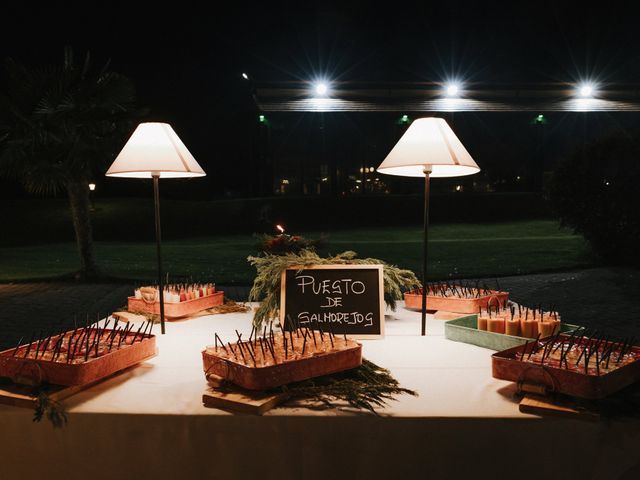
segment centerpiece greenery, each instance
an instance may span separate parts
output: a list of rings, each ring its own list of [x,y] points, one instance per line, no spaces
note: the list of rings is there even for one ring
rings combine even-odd
[[[248,261],[256,268],[257,272],[249,297],[249,301],[261,301],[260,305],[255,312],[253,322],[257,329],[266,321],[278,318],[280,305],[280,284],[282,272],[288,268],[297,267],[301,269],[313,265],[340,264],[349,265],[364,265],[383,264],[384,296],[386,304],[394,311],[396,306],[396,301],[402,299],[403,291],[421,287],[420,282],[412,271],[400,268],[375,258],[357,258],[356,252],[348,251],[333,256],[321,257],[312,249],[304,249],[298,253],[288,253],[280,255],[266,254],[262,256],[249,256]]]

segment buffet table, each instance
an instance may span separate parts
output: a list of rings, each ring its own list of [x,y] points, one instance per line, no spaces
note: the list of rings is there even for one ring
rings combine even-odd
[[[205,316],[167,324],[167,334],[158,336],[159,355],[146,363],[65,400],[70,419],[66,427],[56,430],[48,422],[32,423],[30,410],[0,406],[0,478],[252,478],[403,478],[457,478],[482,472],[498,478],[514,475],[518,478],[640,478],[640,422],[638,418],[596,422],[520,414],[513,384],[491,378],[491,350],[445,340],[443,322],[429,317],[426,337],[419,336],[421,314],[406,310],[401,303],[396,312],[387,311],[385,339],[363,341],[363,354],[368,359],[391,370],[402,386],[418,391],[419,397],[401,396],[380,411],[380,417],[353,412],[346,408],[320,411],[291,407],[274,409],[262,417],[232,414],[203,407],[201,397],[206,388],[200,351],[213,341],[215,331],[225,340],[233,340],[236,328],[247,337],[251,329],[251,313]]]

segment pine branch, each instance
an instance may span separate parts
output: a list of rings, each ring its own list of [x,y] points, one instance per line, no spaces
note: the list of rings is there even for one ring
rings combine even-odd
[[[315,402],[310,404],[301,404],[309,408],[318,409],[335,408],[339,402],[346,402],[352,407],[359,410],[364,410],[377,415],[376,408],[383,408],[389,400],[393,400],[396,395],[405,394],[417,396],[416,392],[399,386],[399,381],[392,377],[389,371],[365,359],[361,367],[348,371],[291,384],[276,389],[277,392],[286,392],[293,399]]]
[[[51,399],[48,394],[46,384],[35,389],[33,394],[36,395],[36,403],[34,411],[33,422],[40,423],[45,416],[52,424],[56,428],[60,428],[66,425],[68,418],[65,410],[63,404],[60,403]]]
[[[248,256],[248,262],[258,270],[249,297],[249,301],[262,301],[254,315],[253,324],[259,328],[264,322],[278,318],[280,303],[280,284],[282,272],[288,268],[297,267],[301,269],[313,265],[339,264],[350,265],[370,265],[383,264],[384,292],[385,302],[394,311],[396,307],[396,301],[402,299],[403,291],[421,287],[419,281],[413,272],[387,263],[379,259],[371,258],[358,259],[356,252],[348,251],[324,258],[320,257],[313,249],[305,249],[298,253],[290,253],[279,255],[266,254],[262,256]]]

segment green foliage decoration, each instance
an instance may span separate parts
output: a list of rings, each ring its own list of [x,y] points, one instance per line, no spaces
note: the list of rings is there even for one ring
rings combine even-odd
[[[396,301],[402,299],[403,291],[419,288],[421,284],[416,276],[412,271],[400,268],[375,258],[358,259],[355,251],[345,251],[334,256],[320,257],[313,249],[305,249],[297,253],[290,253],[279,255],[266,254],[261,256],[248,256],[248,262],[256,268],[257,272],[249,297],[249,301],[261,301],[260,305],[255,312],[253,322],[258,329],[265,322],[278,318],[280,303],[280,284],[282,272],[288,268],[297,267],[303,269],[312,265],[325,265],[329,264],[348,265],[372,265],[383,264],[384,292],[385,303],[394,311],[396,307]]]

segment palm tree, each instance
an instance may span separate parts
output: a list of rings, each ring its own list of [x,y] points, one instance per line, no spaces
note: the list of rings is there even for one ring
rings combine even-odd
[[[4,77],[0,97],[0,175],[20,180],[29,193],[48,195],[67,192],[80,260],[79,279],[94,278],[99,275],[94,256],[88,183],[97,174],[102,174],[131,129],[133,117],[138,113],[134,110],[134,87],[128,78],[109,71],[109,63],[98,69],[93,69],[88,52],[81,63],[76,63],[71,48],[64,49],[64,60],[61,66],[29,69],[8,58],[5,62]]]

